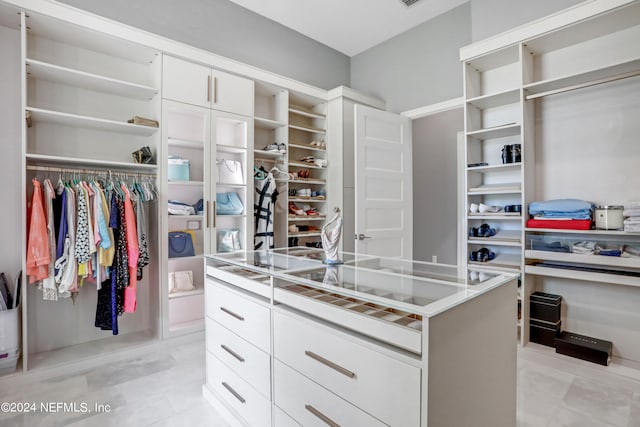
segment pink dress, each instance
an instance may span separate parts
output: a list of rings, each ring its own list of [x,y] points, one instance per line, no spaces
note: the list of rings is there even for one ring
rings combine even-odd
[[[130,197],[129,190],[122,184],[122,188],[125,194],[124,208],[125,210],[125,219],[127,226],[127,251],[128,257],[129,285],[125,288],[124,301],[124,312],[135,312],[136,308],[137,267],[139,254],[139,248],[137,238],[137,231],[135,215]]]
[[[32,283],[46,279],[49,275],[49,264],[51,263],[48,236],[47,223],[44,210],[43,194],[40,182],[36,179],[32,180],[34,188],[32,199],[31,213],[27,248],[26,271]]]

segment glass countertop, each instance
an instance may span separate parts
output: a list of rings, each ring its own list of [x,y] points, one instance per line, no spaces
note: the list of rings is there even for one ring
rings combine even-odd
[[[340,253],[340,258],[345,263],[338,265],[327,265],[322,263],[325,257],[323,249],[297,247],[264,251],[235,252],[226,254],[206,255],[207,258],[226,264],[273,276],[275,289],[288,290],[296,290],[295,285],[303,285],[377,304],[382,304],[394,308],[426,316],[434,315],[478,295],[512,280],[517,275],[505,273],[484,273],[482,282],[472,281],[464,270],[464,277],[460,277],[458,266],[347,253]]]

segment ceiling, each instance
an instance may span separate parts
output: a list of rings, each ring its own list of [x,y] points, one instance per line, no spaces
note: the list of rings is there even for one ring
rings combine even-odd
[[[231,1],[305,35],[349,56],[353,56],[387,40],[464,3],[469,0],[421,0],[408,7],[400,0],[235,0]]]

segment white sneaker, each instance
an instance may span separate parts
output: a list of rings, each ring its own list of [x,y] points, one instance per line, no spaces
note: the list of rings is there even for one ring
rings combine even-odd
[[[471,281],[477,281],[479,276],[479,272],[477,271],[470,271],[469,273],[469,277]]]
[[[471,213],[477,213],[479,208],[478,205],[479,204],[472,203],[471,205],[470,203],[469,209]]]
[[[501,207],[486,205],[481,203],[478,208],[479,212],[482,213],[494,213],[500,211]]]

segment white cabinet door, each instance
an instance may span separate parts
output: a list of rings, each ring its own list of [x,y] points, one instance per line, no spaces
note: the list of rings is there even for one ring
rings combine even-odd
[[[254,110],[254,81],[217,70],[212,70],[212,84],[211,93],[212,101],[211,108],[222,111],[234,113],[249,116],[253,116]]]
[[[206,107],[211,107],[211,89],[212,83],[211,68],[175,58],[166,55],[163,57],[162,90],[162,94],[163,98],[182,102],[194,105]]]

